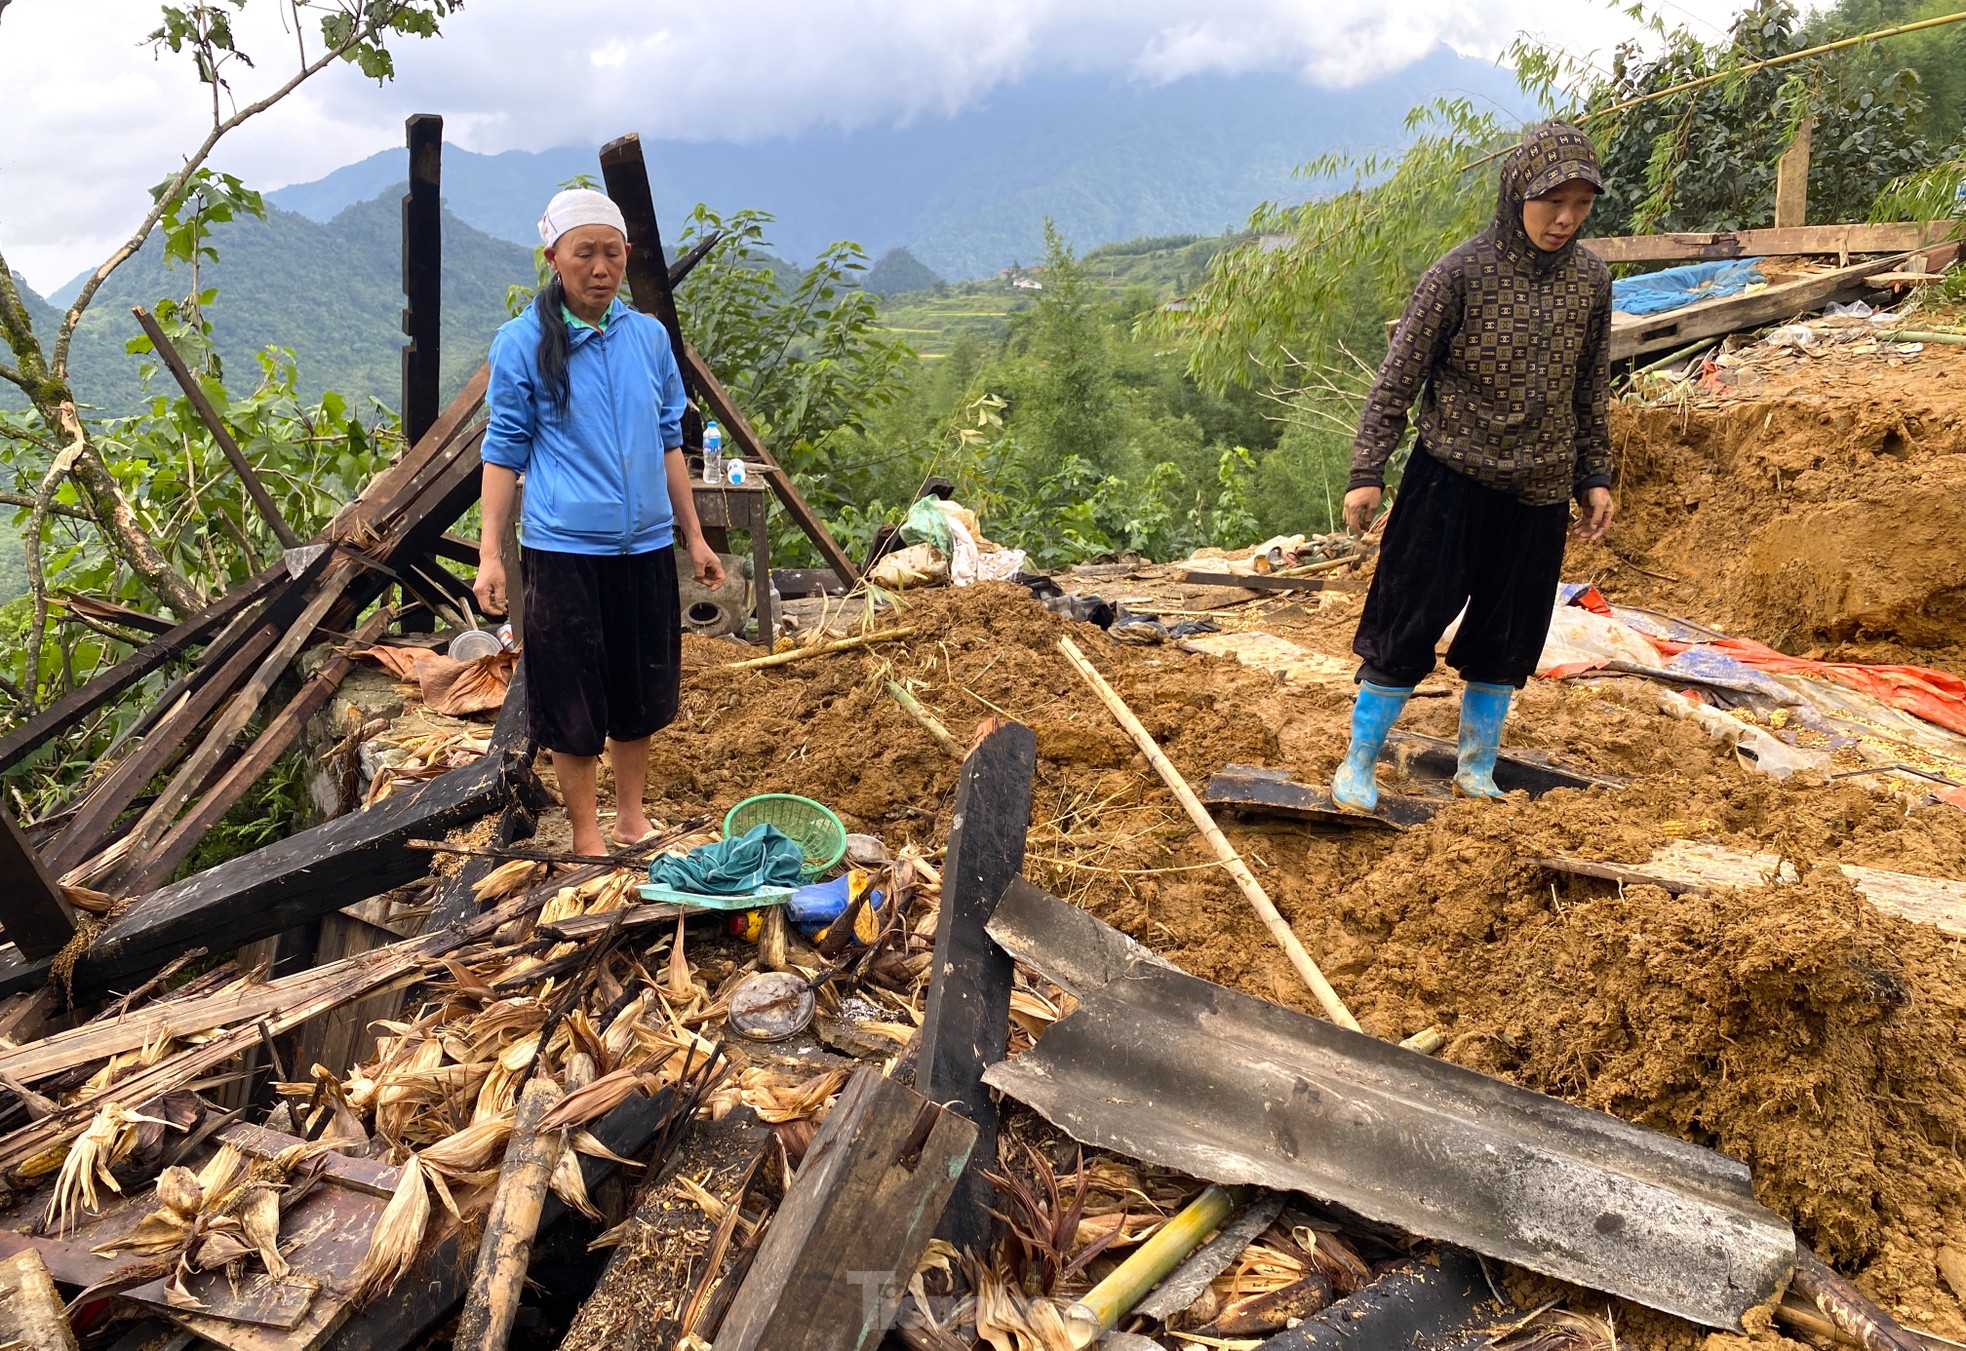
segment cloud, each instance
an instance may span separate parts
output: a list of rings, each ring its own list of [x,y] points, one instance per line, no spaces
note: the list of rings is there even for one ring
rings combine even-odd
[[[1523,26],[1540,25],[1572,50],[1605,47],[1629,28],[1612,10],[1517,0],[725,0],[713,5],[655,5],[639,0],[470,0],[435,41],[399,44],[396,81],[379,88],[348,67],[328,72],[223,144],[216,162],[263,190],[300,182],[402,142],[402,117],[417,110],[444,113],[449,140],[480,153],[603,141],[632,128],[652,137],[747,141],[827,127],[847,130],[951,115],[985,98],[992,89],[1042,70],[1116,73],[1159,84],[1206,73],[1285,72],[1328,87],[1349,87],[1401,68],[1443,42],[1464,54],[1496,55]],[[103,257],[143,214],[149,185],[164,177],[210,125],[210,100],[183,56],[155,56],[140,38],[157,23],[158,0],[13,0],[0,23],[0,87],[9,90],[7,134],[0,141],[0,248],[38,287],[51,288]],[[253,98],[289,75],[296,58],[283,4],[251,0],[238,25],[258,68],[234,72],[237,97]]]

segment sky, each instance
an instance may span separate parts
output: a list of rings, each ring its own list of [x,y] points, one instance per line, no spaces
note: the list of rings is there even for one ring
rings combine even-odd
[[[1341,89],[1395,71],[1444,43],[1464,55],[1493,58],[1524,30],[1576,51],[1605,53],[1635,28],[1613,5],[1521,0],[732,0],[684,5],[635,0],[467,0],[435,40],[397,42],[397,79],[380,87],[345,65],[325,72],[221,141],[212,163],[264,191],[306,181],[402,142],[402,118],[417,110],[443,114],[447,141],[484,154],[604,141],[631,127],[650,137],[749,141],[829,125],[848,130],[951,115],[1026,75],[1061,70],[1163,83],[1198,74],[1279,73]],[[0,135],[0,253],[43,294],[104,259],[142,219],[150,186],[165,178],[212,127],[212,101],[186,56],[154,52],[142,39],[158,24],[159,0],[0,0],[0,88],[8,92]],[[227,114],[287,81],[300,62],[290,0],[248,0],[234,24],[253,67],[229,66]],[[1717,33],[1735,4],[1678,0],[1667,15]],[[318,51],[320,13],[341,0],[302,0],[303,32]]]

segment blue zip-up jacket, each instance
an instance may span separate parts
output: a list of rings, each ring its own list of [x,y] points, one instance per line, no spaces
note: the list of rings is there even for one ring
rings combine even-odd
[[[588,555],[645,553],[668,546],[673,539],[673,513],[665,473],[665,450],[680,446],[685,393],[665,327],[654,318],[629,308],[617,297],[609,309],[604,330],[569,324],[569,413],[560,417],[539,382],[536,363],[540,320],[532,307],[499,328],[489,349],[489,424],[481,446],[482,460],[525,474],[521,537],[527,548]]]

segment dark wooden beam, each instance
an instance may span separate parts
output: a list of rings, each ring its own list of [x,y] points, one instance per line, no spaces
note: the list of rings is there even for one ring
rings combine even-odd
[[[49,740],[126,691],[176,657],[209,639],[241,612],[259,600],[285,573],[284,567],[277,564],[231,590],[225,596],[134,651],[113,666],[0,737],[0,771],[20,763]]]
[[[473,764],[453,770],[375,806],[304,831],[141,897],[100,935],[75,968],[76,990],[101,991],[111,982],[152,971],[193,944],[220,951],[277,934],[311,918],[373,896],[422,876],[429,867],[429,853],[408,847],[411,840],[434,838],[519,800],[542,806],[541,788],[528,766],[515,757],[487,756]]]
[[[443,124],[441,116],[417,113],[406,120],[409,167],[408,191],[402,201],[402,285],[406,303],[402,315],[402,329],[409,339],[402,352],[402,422],[406,440],[413,445],[430,429],[439,415],[440,366],[442,233],[440,188]]]
[[[1001,1207],[982,1172],[997,1168],[998,1105],[982,1081],[983,1071],[1007,1056],[1012,959],[985,935],[985,927],[1006,887],[1021,874],[1032,808],[1037,741],[1030,727],[999,721],[987,727],[964,762],[954,805],[934,950],[934,963],[921,1032],[921,1058],[915,1084],[931,1100],[953,1107],[977,1125],[976,1168],[966,1174],[948,1208],[939,1234],[959,1247],[986,1253],[994,1226],[988,1210]]]
[[[669,335],[672,351],[680,356],[685,346],[655,208],[647,167],[638,133],[631,133],[605,144],[599,155],[606,193],[622,211],[631,248],[625,275],[635,307],[659,319]],[[682,373],[686,394],[695,394],[690,374],[685,368]],[[696,440],[685,437],[686,444],[700,445],[700,432]]]
[[[858,1071],[828,1113],[795,1176],[715,1337],[718,1351],[858,1351],[880,1344],[953,1188],[969,1161],[979,1133],[973,1124],[867,1067]]]
[[[49,957],[60,951],[74,934],[76,919],[55,881],[8,810],[0,804],[0,930],[28,960]]]

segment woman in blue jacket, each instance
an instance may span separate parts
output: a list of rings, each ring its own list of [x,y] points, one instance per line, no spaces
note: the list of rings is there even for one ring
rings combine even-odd
[[[526,484],[521,531],[529,738],[549,750],[570,819],[575,853],[595,855],[638,842],[653,831],[643,804],[650,737],[676,716],[680,684],[680,622],[674,542],[680,536],[697,581],[713,588],[724,580],[721,563],[704,539],[695,514],[680,432],[686,395],[663,324],[617,299],[630,250],[620,209],[602,193],[580,188],[555,195],[538,225],[553,276],[526,312],[499,328],[490,349],[489,424],[483,440],[482,547],[474,591],[488,614],[505,614],[508,582],[499,550],[523,474]],[[603,837],[598,821],[598,764],[605,747],[614,776],[618,807],[611,837]]]

